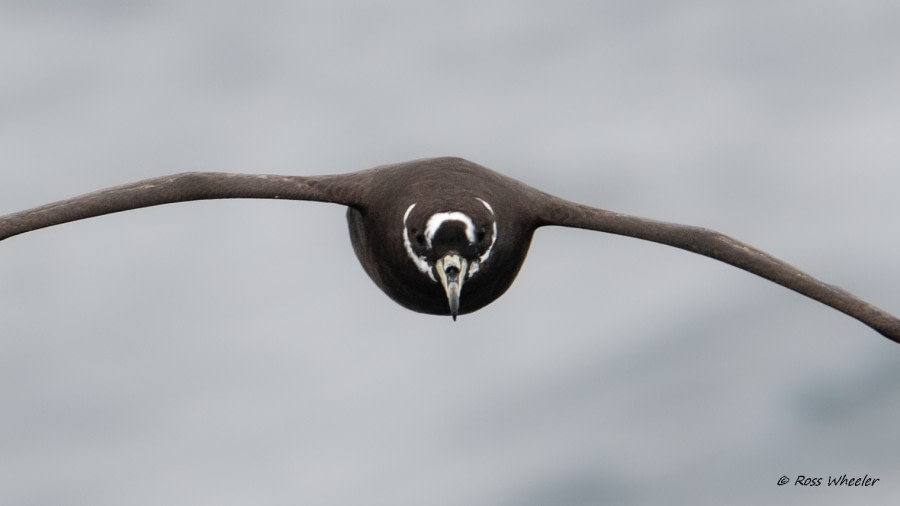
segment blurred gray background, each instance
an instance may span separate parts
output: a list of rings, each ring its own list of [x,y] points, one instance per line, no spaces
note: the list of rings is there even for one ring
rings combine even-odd
[[[900,494],[900,347],[834,310],[724,264],[652,243],[571,229],[541,229],[514,288],[495,304],[457,321],[412,313],[389,301],[366,276],[351,251],[342,208],[318,202],[214,201],[146,209],[43,230],[0,242],[0,505],[364,504],[395,505],[792,504],[883,504]],[[897,314],[900,310],[900,169],[900,5],[888,0],[458,2],[219,1],[0,1],[0,214],[112,185],[188,169],[322,175],[440,154],[463,156],[560,196],[604,208],[717,229],[766,250]],[[874,488],[776,486],[781,475],[826,477],[847,473],[881,478]]]

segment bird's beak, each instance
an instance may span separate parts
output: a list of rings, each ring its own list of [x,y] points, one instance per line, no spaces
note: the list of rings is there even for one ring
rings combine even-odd
[[[435,267],[441,283],[446,293],[450,308],[451,315],[454,321],[458,315],[460,294],[467,270],[468,266],[467,261],[459,255],[455,253],[450,253],[437,260]]]

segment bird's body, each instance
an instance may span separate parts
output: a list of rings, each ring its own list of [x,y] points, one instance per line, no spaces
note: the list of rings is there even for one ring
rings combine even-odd
[[[426,233],[428,219],[435,215],[455,213],[472,219],[478,234],[484,228],[484,242],[495,239],[489,258],[480,264],[479,271],[464,281],[458,314],[470,313],[484,307],[504,293],[513,282],[526,256],[536,224],[529,211],[527,196],[531,189],[509,178],[468,161],[452,158],[443,158],[425,166],[416,162],[378,168],[361,175],[369,180],[364,186],[367,190],[360,200],[371,204],[349,207],[347,215],[353,248],[363,267],[375,283],[391,298],[408,309],[429,314],[450,315],[446,295],[440,284],[417,268],[405,246],[404,230],[408,230],[408,241],[413,248],[417,235]],[[443,227],[452,227],[456,219],[443,222]],[[483,251],[471,255],[473,260],[481,256]],[[494,235],[493,223],[497,229]]]
[[[408,309],[424,313],[455,316],[476,311],[502,295],[513,282],[527,254],[535,230],[542,226],[563,226],[607,232],[662,243],[713,258],[758,275],[839,310],[863,322],[890,339],[900,342],[900,319],[835,286],[826,284],[758,249],[711,230],[629,216],[563,200],[461,158],[443,157],[394,164],[346,174],[323,176],[284,176],[212,173],[185,173],[145,180],[100,191],[0,217],[0,239],[49,226],[120,211],[182,201],[230,198],[264,198],[320,201],[346,205],[351,241],[364,270],[389,297]]]

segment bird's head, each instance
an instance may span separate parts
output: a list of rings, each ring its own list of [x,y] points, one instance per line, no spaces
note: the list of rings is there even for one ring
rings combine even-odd
[[[490,204],[481,198],[474,198],[459,210],[426,209],[413,203],[406,209],[403,219],[403,236],[404,246],[409,259],[423,276],[442,286],[447,298],[450,313],[454,320],[458,314],[462,290],[467,280],[482,274],[488,267],[497,237],[497,225],[494,211]]]

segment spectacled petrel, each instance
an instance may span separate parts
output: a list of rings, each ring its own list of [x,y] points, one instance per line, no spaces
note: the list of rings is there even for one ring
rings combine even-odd
[[[712,230],[636,217],[566,201],[464,159],[443,157],[392,164],[346,174],[318,176],[290,176],[192,172],[159,177],[106,189],[0,217],[0,240],[29,231],[104,214],[176,202],[210,199],[255,198],[321,201],[346,205],[352,246],[365,271],[388,296],[406,308],[422,313],[457,316],[478,310],[501,296],[512,284],[526,256],[534,231],[541,226],[565,226],[618,234],[669,245],[713,258],[760,276],[830,306],[862,322],[900,344],[900,320],[840,288],[825,283],[760,250]]]

